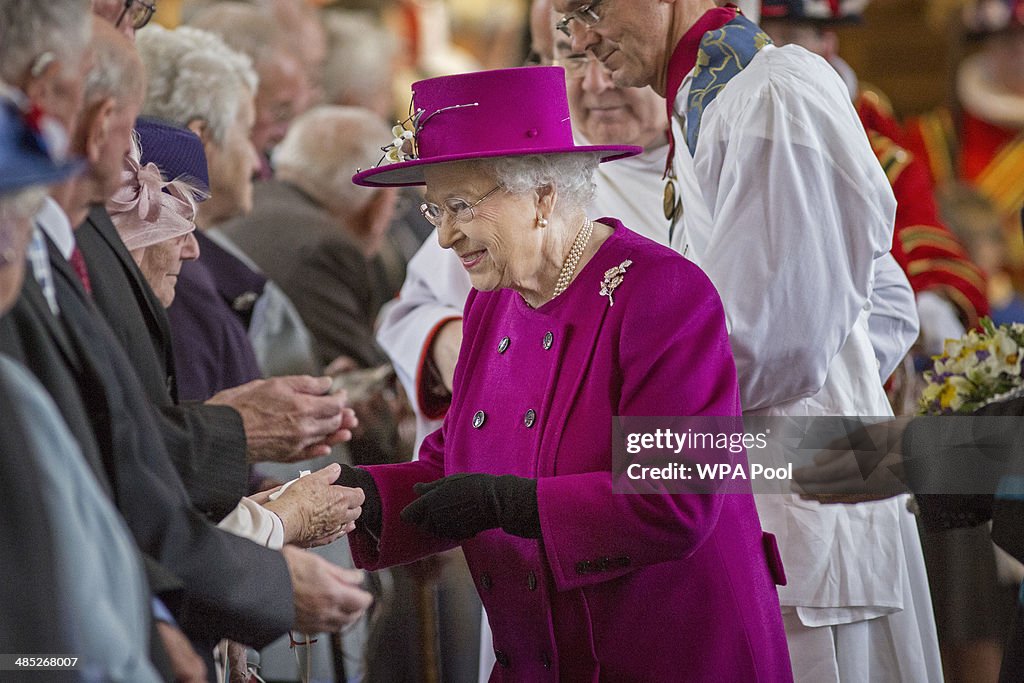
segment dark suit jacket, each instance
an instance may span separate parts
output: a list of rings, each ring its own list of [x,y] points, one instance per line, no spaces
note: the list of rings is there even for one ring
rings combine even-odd
[[[101,488],[113,499],[114,495],[110,483],[114,474],[104,460],[92,429],[92,421],[76,387],[90,383],[88,372],[65,329],[52,315],[41,315],[42,311],[49,312],[48,305],[36,280],[27,275],[20,297],[13,308],[0,322],[0,350],[29,368],[52,396],[71,433],[79,445],[84,459],[95,474]],[[143,554],[148,579],[154,593],[161,595],[169,602],[174,602],[182,586],[180,579],[149,556]],[[94,396],[94,401],[90,408],[96,412],[106,412],[102,397]]]
[[[179,577],[184,587],[179,601],[167,601],[183,629],[204,650],[223,636],[259,647],[280,636],[294,621],[290,576],[282,555],[215,528],[192,507],[160,436],[154,410],[114,335],[87,297],[70,266],[51,247],[51,258],[62,320],[55,319],[42,297],[23,296],[4,323],[12,323],[21,347],[50,348],[49,354],[31,354],[27,364],[64,411],[71,405],[72,414],[86,414],[114,499],[141,550]],[[64,378],[38,365],[47,359],[65,368]],[[56,328],[62,330],[69,348],[57,350]],[[72,371],[64,351],[75,357],[79,371]],[[28,278],[25,290],[39,286]]]
[[[254,261],[270,279],[278,284],[293,302],[314,338],[317,356],[325,366],[340,355],[351,356],[361,367],[371,367],[386,362],[387,357],[375,341],[373,327],[376,316],[383,302],[373,263],[365,258],[357,243],[345,233],[338,220],[317,205],[315,201],[292,184],[276,181],[256,185],[253,210],[249,215],[229,221],[220,230]]]
[[[117,233],[103,206],[93,206],[85,223],[76,231],[76,239],[89,268],[93,300],[120,342],[137,374],[148,397],[160,410],[159,425],[173,462],[195,506],[215,521],[222,519],[246,493],[248,471],[244,428],[239,414],[230,407],[188,403],[175,406],[174,370],[170,328],[166,313]]]

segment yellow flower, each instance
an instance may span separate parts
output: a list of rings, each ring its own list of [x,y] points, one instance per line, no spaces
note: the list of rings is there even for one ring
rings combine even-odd
[[[922,392],[922,398],[925,402],[930,403],[937,399],[942,391],[944,385],[937,384],[933,382],[931,382],[925,386]]]

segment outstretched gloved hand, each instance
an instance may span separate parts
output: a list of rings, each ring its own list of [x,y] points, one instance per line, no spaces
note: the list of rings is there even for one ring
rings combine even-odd
[[[415,484],[414,491],[420,496],[401,511],[401,519],[437,536],[455,540],[466,540],[487,529],[502,528],[507,533],[526,538],[540,538],[541,534],[535,480],[509,475],[498,476],[479,473],[459,473],[430,482]]]

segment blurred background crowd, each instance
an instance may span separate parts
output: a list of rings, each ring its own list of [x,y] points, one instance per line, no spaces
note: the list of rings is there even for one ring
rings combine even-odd
[[[405,283],[409,263],[432,234],[415,189],[355,187],[350,175],[379,162],[394,124],[407,118],[411,83],[423,78],[533,63],[564,65],[575,129],[596,143],[638,144],[651,151],[659,176],[665,153],[665,102],[652,93],[620,95],[600,66],[556,39],[550,6],[521,0],[251,0],[93,0],[92,60],[78,60],[49,45],[9,39],[36,30],[33,24],[0,26],[0,68],[8,110],[33,116],[23,99],[55,63],[65,70],[45,86],[59,106],[62,88],[82,88],[77,104],[47,110],[67,130],[65,145],[89,167],[64,197],[53,194],[84,253],[86,289],[123,349],[108,367],[130,362],[143,381],[131,380],[138,399],[164,409],[160,433],[190,501],[207,519],[166,522],[187,527],[229,519],[270,548],[302,544],[332,568],[353,566],[343,536],[360,504],[328,475],[303,484],[302,495],[268,500],[268,491],[308,470],[409,460],[451,386],[451,368],[431,346],[439,327],[404,361],[378,323]],[[1024,255],[1020,219],[1024,195],[1024,3],[986,0],[840,0],[830,22],[798,22],[779,3],[739,2],[779,42],[797,42],[827,59],[843,77],[900,202],[893,252],[916,294],[922,337],[886,386],[897,415],[912,411],[930,355],[990,314],[996,322],[1024,322]],[[266,598],[281,585],[328,570],[305,557],[258,571],[269,558],[241,556],[255,574],[204,590],[184,588],[202,606],[236,590],[250,590],[282,619],[260,628],[197,629],[188,621],[205,607],[173,615],[191,642],[220,642],[221,663],[200,655],[198,680],[228,666],[241,681],[250,669],[266,681],[475,681],[493,662],[476,592],[458,550],[444,556],[368,575],[334,575],[331,601],[352,600],[340,617]],[[983,529],[922,533],[946,680],[994,682],[1024,568],[992,545]],[[215,438],[236,439],[231,491],[207,491],[222,473],[199,461]],[[44,368],[50,362],[33,356],[25,321],[40,313],[14,307],[3,351]],[[122,512],[145,504],[117,487],[142,475],[130,464],[105,465],[115,501]],[[199,537],[176,545],[139,542],[161,564],[221,537]],[[620,96],[629,99],[627,121],[610,123],[593,112],[603,100]],[[70,320],[73,307],[61,297],[59,283],[52,299],[38,273],[40,305]],[[127,157],[104,147],[118,124],[138,133]],[[307,384],[326,373],[346,399],[311,405],[328,387]],[[103,274],[107,268],[142,274],[155,299],[130,279],[116,285]],[[105,429],[82,401],[99,453],[118,450],[104,442]],[[262,617],[227,599],[223,620],[258,621]],[[192,566],[173,570],[204,586],[209,578]],[[232,407],[242,419],[225,427],[215,408]],[[661,179],[653,179],[651,212],[661,214]],[[278,425],[273,418],[301,414],[312,426]],[[216,554],[194,556],[230,572]],[[53,249],[60,249],[59,235],[44,228]],[[276,513],[262,528],[259,507]],[[227,641],[263,646],[247,652]],[[21,16],[15,2],[4,21]],[[124,313],[126,299],[142,312]],[[103,243],[114,234],[124,248]]]

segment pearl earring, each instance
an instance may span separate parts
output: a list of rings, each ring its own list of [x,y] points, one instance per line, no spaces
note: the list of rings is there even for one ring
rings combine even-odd
[[[548,225],[548,219],[542,217],[537,220],[537,225],[541,228],[546,228]]]

